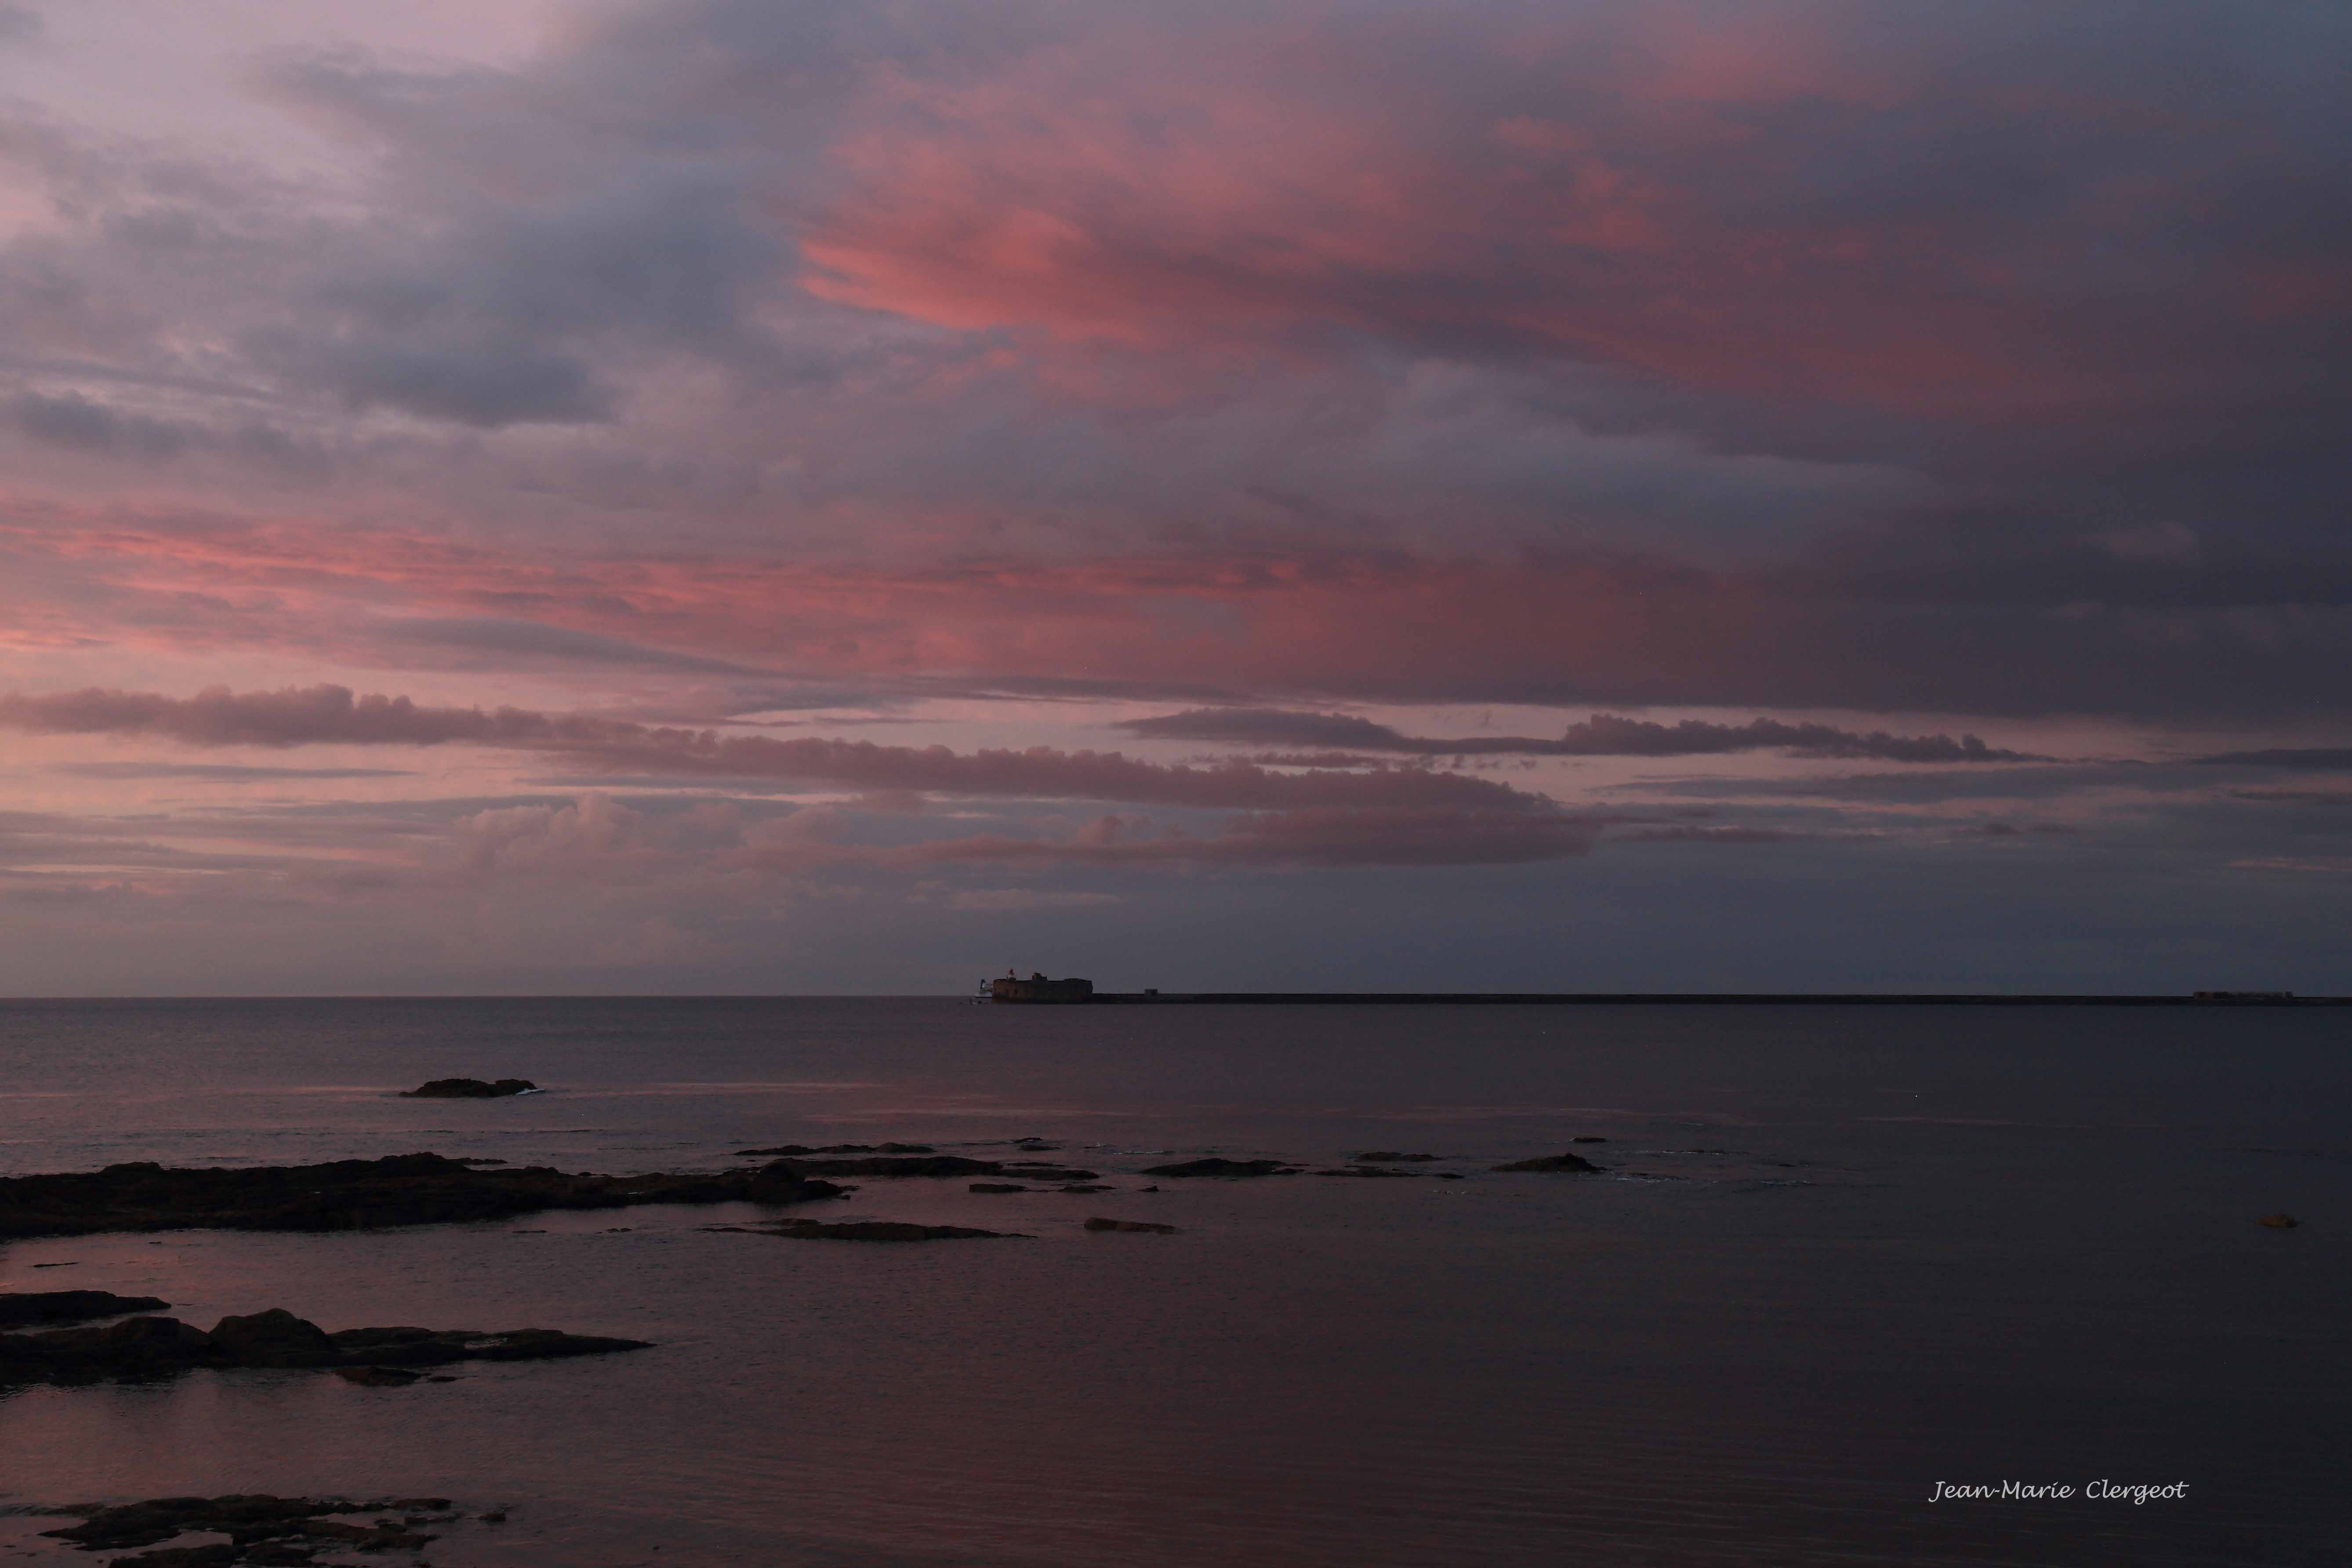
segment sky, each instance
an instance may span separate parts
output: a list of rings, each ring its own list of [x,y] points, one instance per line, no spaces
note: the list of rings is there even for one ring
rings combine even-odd
[[[2183,991],[2218,986],[2352,993],[2352,13],[2340,5],[1876,0],[16,0],[0,4],[0,994],[655,993],[959,994],[1013,966],[1131,989]]]

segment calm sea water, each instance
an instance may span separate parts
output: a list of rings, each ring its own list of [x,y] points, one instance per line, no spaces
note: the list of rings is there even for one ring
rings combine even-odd
[[[954,1001],[804,1000],[0,1003],[0,1170],[295,1162],[426,1150],[596,1171],[718,1167],[751,1143],[1052,1139],[1120,1191],[973,1196],[961,1182],[871,1182],[823,1216],[908,1218],[1031,1232],[1034,1240],[874,1247],[703,1231],[751,1209],[654,1208],[359,1235],[98,1237],[0,1247],[0,1289],[94,1288],[163,1296],[189,1321],[283,1305],[326,1326],[556,1327],[656,1340],[660,1349],[594,1361],[466,1369],[457,1383],[375,1391],[303,1373],[201,1373],[162,1385],[23,1390],[0,1397],[0,1504],[223,1491],[441,1493],[511,1514],[435,1544],[443,1568],[960,1564],[1081,1568],[1444,1568],[1533,1563],[2336,1563],[2349,1556],[2352,1013],[2211,1010],[1322,1008],[992,1009]],[[1459,1156],[1464,1182],[1293,1179],[1144,1185],[1139,1167],[1202,1152],[1331,1163],[1370,1147]],[[530,1077],[555,1092],[492,1103],[405,1100],[394,1089],[451,1074]],[[1486,1170],[1596,1133],[1602,1179],[1487,1174]],[[2074,1485],[2066,1501],[1929,1501],[1936,1482]],[[2189,1487],[2185,1500],[2134,1504],[2081,1496],[2094,1481]],[[1090,1213],[1174,1223],[1178,1237],[1086,1234]],[[0,1552],[47,1558],[31,1520],[0,1520]],[[2283,1233],[2252,1223],[2281,1209],[2306,1222]]]

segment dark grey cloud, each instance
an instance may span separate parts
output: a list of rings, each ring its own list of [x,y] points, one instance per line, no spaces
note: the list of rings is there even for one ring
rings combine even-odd
[[[2026,753],[1988,747],[1975,735],[1899,736],[1880,731],[1860,732],[1816,723],[1794,724],[1761,718],[1739,725],[1686,720],[1669,725],[1601,713],[1573,723],[1556,740],[1513,736],[1414,737],[1358,716],[1255,708],[1200,709],[1120,722],[1120,727],[1142,738],[1226,742],[1243,744],[1295,743],[1426,756],[1675,756],[1732,753],[1774,748],[1810,756],[1927,763],[2012,763],[2038,760]]]
[[[2315,772],[2352,772],[2352,748],[2284,748],[2219,753],[2194,759],[2199,764]]]
[[[768,672],[733,662],[646,647],[614,637],[530,621],[487,617],[409,617],[383,621],[370,630],[374,637],[385,643],[418,645],[497,656],[502,668],[541,658],[566,662],[636,667],[694,673],[758,677]],[[782,707],[787,702],[762,702],[761,707]]]

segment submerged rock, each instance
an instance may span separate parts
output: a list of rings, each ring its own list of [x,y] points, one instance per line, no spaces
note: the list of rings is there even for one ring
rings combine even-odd
[[[383,1365],[368,1364],[357,1366],[340,1366],[333,1369],[335,1375],[359,1385],[372,1387],[405,1387],[423,1380],[426,1374],[412,1369]]]
[[[1299,1173],[1298,1170],[1286,1162],[1275,1160],[1238,1161],[1211,1157],[1178,1163],[1145,1168],[1141,1173],[1155,1176],[1180,1177],[1253,1177]]]
[[[972,1183],[966,1189],[972,1194],[995,1194],[1025,1193],[1034,1190],[1024,1185],[1003,1183]]]
[[[0,1178],[0,1240],[108,1232],[214,1228],[282,1231],[332,1231],[499,1219],[551,1209],[603,1209],[653,1203],[704,1204],[734,1201],[787,1204],[842,1195],[844,1189],[792,1168],[745,1169],[719,1174],[659,1173],[624,1176],[567,1173],[543,1165],[477,1170],[472,1163],[426,1152],[377,1159],[239,1169],[179,1169],[149,1163],[119,1163],[96,1172]]]
[[[1571,1152],[1564,1152],[1556,1156],[1541,1157],[1492,1166],[1493,1171],[1504,1173],[1597,1173],[1601,1168]]]
[[[1571,1139],[1571,1142],[1578,1143],[1591,1143],[1605,1142],[1609,1141],[1606,1137],[1598,1135],[1580,1135]]]
[[[2257,1223],[2263,1226],[2277,1229],[2295,1228],[2299,1226],[2300,1222],[2292,1215],[2283,1213],[2278,1213],[2261,1216]]]
[[[1003,1163],[943,1155],[923,1157],[874,1157],[813,1160],[798,1158],[780,1159],[764,1169],[769,1172],[787,1171],[803,1178],[844,1175],[898,1178],[998,1175],[1007,1173]]]
[[[1365,1152],[1357,1157],[1357,1163],[1422,1163],[1436,1161],[1439,1157],[1432,1153],[1421,1152],[1405,1152],[1387,1151]]]
[[[1112,1232],[1178,1235],[1178,1228],[1171,1225],[1151,1222],[1142,1222],[1097,1216],[1087,1219],[1084,1228],[1090,1232]]]
[[[517,1079],[486,1080],[466,1078],[453,1078],[428,1081],[414,1089],[401,1092],[403,1098],[473,1099],[509,1097],[536,1090],[538,1087],[530,1080]]]
[[[129,1313],[151,1312],[170,1304],[153,1297],[125,1297],[100,1290],[69,1290],[48,1292],[0,1293],[0,1329],[76,1322]]]
[[[173,1318],[138,1317],[101,1329],[70,1329],[34,1334],[0,1334],[0,1384],[68,1383],[163,1377],[199,1368],[267,1368],[341,1369],[437,1365],[467,1360],[517,1361],[604,1353],[650,1347],[647,1342],[527,1329],[494,1332],[399,1328],[361,1328],[332,1335],[279,1308],[255,1314],[224,1318],[210,1333]]]
[[[1317,1175],[1327,1177],[1342,1177],[1413,1179],[1421,1178],[1424,1173],[1394,1170],[1360,1164],[1340,1168],[1328,1169],[1312,1173]]]

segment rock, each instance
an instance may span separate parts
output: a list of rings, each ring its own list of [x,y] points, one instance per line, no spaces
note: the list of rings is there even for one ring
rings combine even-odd
[[[507,1521],[508,1514],[505,1510],[496,1510],[479,1513],[477,1517],[479,1521],[489,1523],[502,1523]]]
[[[941,1239],[1015,1238],[1017,1233],[999,1233],[976,1228],[949,1226],[927,1226],[908,1223],[875,1221],[827,1224],[808,1220],[789,1220],[769,1228],[765,1233],[793,1238],[879,1242],[912,1242]]]
[[[1121,1232],[1126,1233],[1178,1234],[1178,1228],[1171,1225],[1094,1216],[1085,1221],[1085,1229],[1090,1232]]]
[[[423,1380],[425,1374],[402,1367],[369,1364],[355,1366],[339,1366],[333,1369],[335,1375],[356,1384],[368,1387],[405,1387]]]
[[[2300,1222],[2292,1215],[2283,1213],[2277,1213],[2259,1217],[2257,1223],[2263,1226],[2277,1229],[2297,1228]]]
[[[975,1183],[969,1184],[967,1191],[975,1194],[1017,1194],[1033,1190],[1026,1186],[1013,1184],[995,1183]]]
[[[513,1096],[536,1089],[538,1086],[530,1080],[516,1079],[503,1079],[492,1081],[464,1078],[453,1078],[428,1081],[414,1089],[401,1093],[403,1098],[478,1099]]]
[[[1100,1184],[1077,1184],[1059,1186],[1055,1190],[1064,1194],[1088,1194],[1114,1190],[1110,1185]]]
[[[1580,1135],[1571,1139],[1571,1142],[1578,1143],[1593,1143],[1605,1142],[1609,1141],[1606,1137],[1598,1135]]]
[[[258,1543],[300,1535],[374,1541],[383,1531],[333,1523],[323,1515],[381,1510],[420,1503],[446,1507],[447,1499],[355,1501],[341,1498],[280,1498],[265,1494],[233,1494],[215,1498],[172,1497],[93,1510],[77,1525],[44,1532],[48,1537],[68,1541],[84,1551],[112,1551],[153,1545],[189,1531],[226,1532],[234,1538],[227,1545],[174,1549],[181,1552],[229,1551],[234,1556],[196,1558],[159,1553],[128,1561],[157,1563],[208,1563],[234,1561],[236,1553],[256,1563],[307,1562],[308,1556],[263,1556],[255,1549]]]
[[[1172,1164],[1146,1168],[1140,1173],[1147,1175],[1176,1177],[1253,1177],[1298,1173],[1297,1170],[1285,1162],[1274,1160],[1236,1161],[1212,1157]]]
[[[1497,1165],[1491,1168],[1496,1173],[1599,1173],[1600,1168],[1572,1152],[1564,1152],[1559,1155],[1537,1158]]]
[[[256,1544],[247,1550],[244,1562],[263,1568],[293,1568],[310,1563],[315,1560],[315,1549],[292,1545],[278,1542],[268,1542]]]
[[[1410,1179],[1419,1178],[1423,1173],[1393,1170],[1359,1164],[1341,1169],[1328,1169],[1313,1173],[1318,1176],[1336,1177],[1387,1178]]]
[[[430,1152],[378,1159],[238,1169],[177,1169],[147,1163],[116,1164],[97,1172],[0,1178],[0,1240],[107,1232],[213,1228],[283,1231],[330,1231],[500,1219],[548,1210],[608,1209],[649,1203],[702,1204],[749,1200],[777,1204],[842,1195],[843,1189],[795,1171],[742,1169],[726,1173],[571,1174],[545,1166],[479,1168]]]
[[[233,1366],[289,1368],[331,1366],[342,1359],[342,1352],[322,1330],[282,1309],[273,1309],[249,1316],[223,1318],[211,1332],[214,1353],[223,1363]]]
[[[755,1157],[772,1156],[803,1156],[814,1154],[864,1154],[876,1153],[899,1155],[930,1154],[937,1152],[932,1146],[916,1143],[887,1142],[878,1145],[849,1143],[814,1147],[794,1144],[766,1148],[736,1151],[740,1155]]]
[[[0,1293],[0,1329],[74,1322],[130,1313],[152,1312],[170,1304],[153,1297],[125,1297],[100,1290],[69,1290],[47,1292]]]
[[[1412,1153],[1386,1151],[1376,1151],[1363,1152],[1357,1157],[1357,1163],[1419,1163],[1434,1161],[1440,1157],[1431,1153]]]
[[[68,1329],[39,1334],[0,1334],[0,1386],[28,1383],[87,1383],[103,1379],[163,1377],[199,1367],[268,1367],[319,1368],[369,1374],[352,1380],[364,1383],[377,1373],[469,1360],[517,1361],[607,1353],[649,1347],[646,1342],[529,1329],[493,1332],[373,1327],[329,1335],[281,1309],[225,1320],[212,1335],[169,1318],[134,1318],[103,1329]]]
[[[1090,1170],[1058,1167],[1039,1163],[1014,1162],[1004,1164],[1003,1174],[1023,1180],[1047,1183],[1093,1182],[1099,1179],[1099,1173]]]

